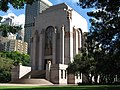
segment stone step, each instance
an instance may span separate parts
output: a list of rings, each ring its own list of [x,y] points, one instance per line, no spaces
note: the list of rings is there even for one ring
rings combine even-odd
[[[45,70],[39,70],[41,71],[35,70],[33,71],[32,71],[28,73],[24,76],[20,79],[33,78],[45,78]]]
[[[24,84],[34,84],[47,85],[52,85],[54,84],[49,81],[45,79],[20,79],[18,80],[17,80],[13,82],[10,83]]]

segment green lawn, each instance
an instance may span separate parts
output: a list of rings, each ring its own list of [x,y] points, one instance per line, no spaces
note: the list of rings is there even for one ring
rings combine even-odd
[[[120,85],[89,85],[91,86],[87,85],[83,85],[85,86],[0,86],[0,90],[120,90]]]

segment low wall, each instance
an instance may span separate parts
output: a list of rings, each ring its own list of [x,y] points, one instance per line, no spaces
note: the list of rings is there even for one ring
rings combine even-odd
[[[11,71],[11,81],[13,81],[21,78],[31,71],[31,67],[19,65],[17,66],[15,66]]]

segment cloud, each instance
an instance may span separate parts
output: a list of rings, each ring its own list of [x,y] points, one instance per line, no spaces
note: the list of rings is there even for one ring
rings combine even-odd
[[[7,12],[9,15],[9,13],[13,13],[13,12],[10,8]]]

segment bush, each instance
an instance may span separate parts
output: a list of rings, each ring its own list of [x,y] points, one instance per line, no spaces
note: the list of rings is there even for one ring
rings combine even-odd
[[[11,69],[13,65],[13,60],[9,59],[3,58],[0,57],[0,83],[5,83],[10,81],[11,79]]]

